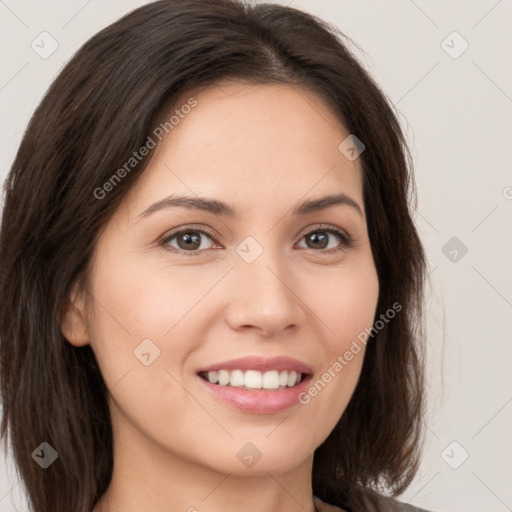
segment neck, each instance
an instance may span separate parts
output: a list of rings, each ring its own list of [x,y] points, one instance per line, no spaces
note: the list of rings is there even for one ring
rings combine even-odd
[[[282,467],[269,467],[264,462],[264,455],[251,469],[245,468],[236,457],[237,448],[233,449],[234,457],[232,466],[224,471],[202,464],[191,456],[189,449],[183,454],[171,453],[161,446],[149,441],[134,429],[123,429],[117,432],[123,441],[114,443],[114,469],[109,487],[92,512],[139,512],[146,509],[155,512],[181,511],[186,512],[224,512],[228,510],[243,510],[247,512],[315,512],[311,480],[313,459],[312,455],[291,469],[286,469],[286,464],[282,462]]]

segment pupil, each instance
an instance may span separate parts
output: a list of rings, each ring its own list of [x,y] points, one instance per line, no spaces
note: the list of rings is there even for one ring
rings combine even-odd
[[[312,233],[310,236],[310,241],[313,241],[313,243],[318,243],[320,240],[320,244],[321,248],[325,248],[327,244],[327,236],[325,233],[321,234],[316,233]]]
[[[185,248],[191,249],[197,249],[200,245],[200,236],[197,234],[191,234],[187,233],[182,235],[181,239],[185,241]],[[194,245],[193,247],[191,246]]]

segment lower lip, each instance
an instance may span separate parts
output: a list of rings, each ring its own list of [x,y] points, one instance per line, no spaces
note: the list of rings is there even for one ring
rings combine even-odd
[[[306,390],[309,385],[310,375],[308,375],[296,386],[280,390],[247,390],[226,385],[222,386],[217,384],[213,384],[199,376],[198,378],[208,391],[215,395],[220,400],[243,411],[258,414],[270,414],[282,411],[299,403],[299,395]]]

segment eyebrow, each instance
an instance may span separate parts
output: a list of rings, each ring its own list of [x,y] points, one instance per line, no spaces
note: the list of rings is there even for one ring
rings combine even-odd
[[[160,210],[175,207],[182,207],[190,209],[197,210],[231,218],[234,218],[238,216],[237,210],[232,206],[219,200],[204,198],[185,196],[170,196],[152,204],[141,213],[139,217],[144,218]],[[355,209],[364,218],[364,212],[357,202],[345,194],[341,193],[318,198],[306,200],[293,210],[293,215],[300,216],[309,214],[313,212],[321,211],[337,205],[345,205]]]

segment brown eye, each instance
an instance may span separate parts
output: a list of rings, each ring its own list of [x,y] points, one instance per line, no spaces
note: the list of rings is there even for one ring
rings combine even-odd
[[[212,249],[212,245],[208,246],[207,239],[212,243],[216,242],[214,235],[209,233],[203,229],[197,229],[189,226],[188,228],[175,231],[167,235],[159,244],[174,252],[189,256],[197,256],[209,249]],[[351,246],[351,239],[345,232],[338,228],[330,225],[328,226],[322,226],[308,232],[300,239],[306,241],[306,246],[301,247],[313,250],[320,253],[331,253],[345,250]],[[336,238],[338,238],[338,242],[336,244]]]
[[[318,228],[308,233],[302,237],[306,242],[306,248],[316,250],[330,252],[330,250],[342,250],[350,245],[350,239],[345,233],[338,229],[333,227],[328,228]],[[338,239],[338,245],[335,241],[331,241],[337,237]]]
[[[310,243],[308,244],[309,248],[318,249],[325,249],[329,242],[329,237],[327,233],[323,232],[314,232],[307,235],[306,238]]]
[[[189,229],[179,231],[171,233],[162,241],[162,245],[166,245],[184,254],[193,255],[212,247],[207,247],[203,242],[205,238],[213,241],[213,237],[203,230],[189,228]]]
[[[187,232],[175,236],[178,245],[180,249],[186,249],[195,250],[200,248],[201,242],[201,235],[193,232]]]

